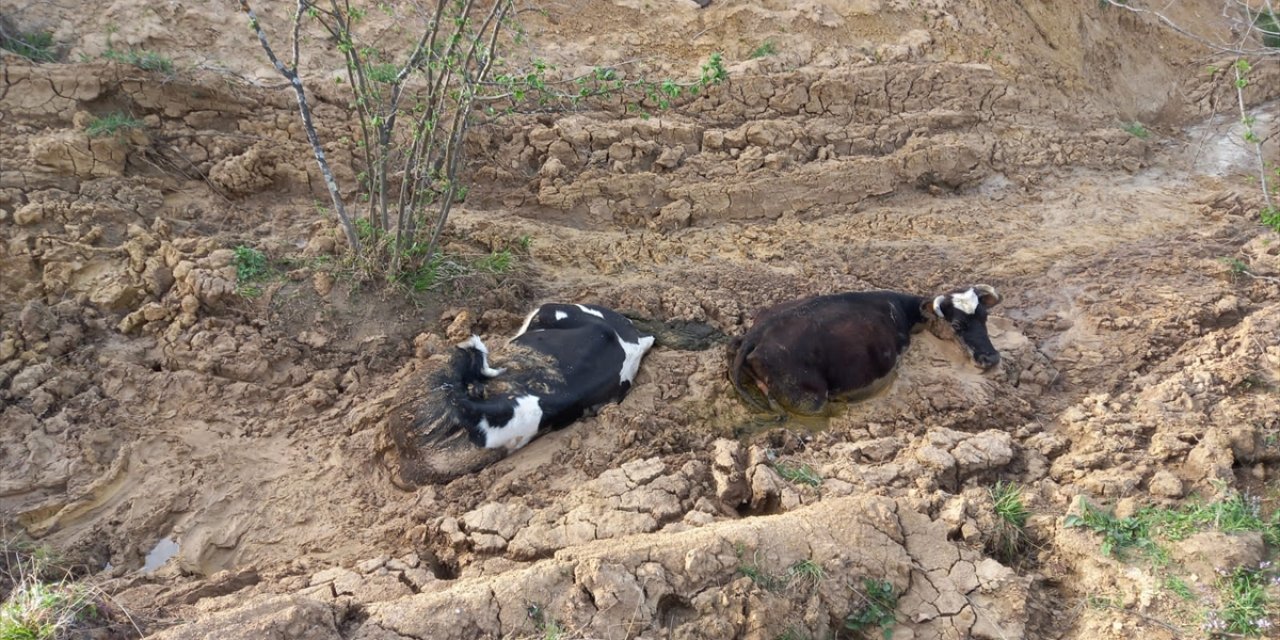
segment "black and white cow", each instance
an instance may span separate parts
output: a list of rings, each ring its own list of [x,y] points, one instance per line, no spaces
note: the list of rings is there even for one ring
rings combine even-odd
[[[424,411],[414,428],[434,434],[433,440],[440,440],[464,428],[475,446],[515,452],[544,431],[562,428],[585,416],[594,415],[602,405],[622,400],[631,388],[644,355],[654,343],[654,337],[641,334],[626,317],[602,306],[573,304],[544,304],[528,316],[516,336],[511,339],[491,365],[489,351],[477,335],[458,345],[448,366],[432,381],[434,410]]]
[[[741,396],[758,409],[814,415],[828,412],[828,401],[855,400],[873,394],[889,381],[912,334],[927,326],[938,338],[955,340],[963,346],[977,366],[986,371],[999,363],[1000,355],[991,342],[986,329],[987,311],[1002,299],[991,286],[978,284],[927,298],[893,291],[859,292],[820,296],[784,303],[760,312],[748,333],[731,341],[728,351],[730,381]],[[750,379],[768,401],[766,405],[747,392],[742,379]]]

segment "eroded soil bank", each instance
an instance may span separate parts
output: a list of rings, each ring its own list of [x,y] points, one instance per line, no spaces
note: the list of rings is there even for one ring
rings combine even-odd
[[[567,69],[639,60],[641,72],[687,76],[714,50],[729,60],[730,82],[675,110],[644,119],[605,110],[509,119],[476,130],[469,143],[474,191],[450,223],[451,252],[516,251],[520,276],[466,281],[424,303],[344,276],[338,226],[316,210],[324,195],[290,98],[233,11],[225,6],[118,2],[106,7],[0,2],[0,12],[28,28],[51,28],[76,62],[37,65],[4,53],[0,108],[0,525],[82,562],[149,635],[166,638],[409,638],[544,637],[635,638],[828,638],[881,632],[868,592],[891,590],[894,638],[1110,638],[1199,636],[1202,612],[1217,605],[1213,569],[1263,553],[1261,538],[1215,533],[1178,545],[1172,566],[1102,555],[1099,535],[1064,523],[1078,496],[1126,511],[1249,492],[1271,513],[1280,447],[1280,238],[1257,223],[1258,200],[1226,66],[1150,21],[1091,3],[834,2],[559,1],[527,19],[535,51]],[[470,475],[413,489],[401,482],[388,417],[469,330],[499,343],[537,302],[554,299],[603,304],[667,326],[709,326],[704,342],[660,344],[648,357],[628,399]],[[1004,363],[984,376],[952,345],[919,335],[890,390],[812,429],[764,425],[733,397],[717,337],[741,334],[755,309],[803,295],[877,287],[929,293],[979,281],[1005,296],[989,324]],[[1003,556],[990,487],[1019,482],[1031,513],[1022,552]],[[341,179],[354,176],[339,88],[316,83],[317,113]],[[96,59],[109,46],[110,42],[171,54],[180,71],[168,77]],[[240,244],[263,250],[275,270],[256,297],[244,295],[231,262]],[[1259,65],[1245,99],[1264,127],[1273,109],[1275,69]],[[88,137],[87,121],[123,108],[146,124],[124,137]],[[1179,7],[1176,18],[1208,29],[1218,11]],[[1170,574],[1194,587],[1190,601],[1167,589]]]

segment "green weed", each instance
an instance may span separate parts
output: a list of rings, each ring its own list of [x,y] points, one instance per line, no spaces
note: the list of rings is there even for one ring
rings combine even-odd
[[[816,487],[821,485],[822,478],[809,464],[792,465],[780,462],[775,464],[775,469],[781,477],[795,484],[803,484]]]
[[[783,633],[777,636],[776,640],[811,640],[811,636],[793,627],[788,627]]]
[[[1114,553],[1117,557],[1123,557],[1124,553],[1132,548],[1151,555],[1160,554],[1159,547],[1150,539],[1150,525],[1146,520],[1137,516],[1118,518],[1113,514],[1101,510],[1081,499],[1081,514],[1068,515],[1063,523],[1065,527],[1085,527],[1103,535],[1102,552],[1104,556],[1110,556]]]
[[[893,627],[895,623],[894,611],[897,605],[898,595],[890,582],[882,580],[875,580],[867,578],[863,582],[865,593],[861,594],[864,605],[844,618],[843,625],[846,630],[857,632],[879,627],[885,640],[889,640],[893,634]]]
[[[1275,207],[1266,207],[1260,212],[1260,217],[1263,224],[1274,231],[1280,232],[1280,207]]]
[[[1270,520],[1263,518],[1261,511],[1261,499],[1237,492],[1233,492],[1224,499],[1214,502],[1192,501],[1176,509],[1143,509],[1139,515],[1150,523],[1153,532],[1171,541],[1182,540],[1197,532],[1214,529],[1227,533],[1248,532],[1261,532],[1267,544],[1280,545],[1280,515],[1274,515]]]
[[[263,290],[259,283],[270,275],[269,267],[266,256],[260,251],[245,245],[235,246],[232,263],[236,270],[237,282],[237,292],[246,297],[256,297],[262,294]]]
[[[0,49],[8,50],[36,63],[55,62],[59,58],[56,44],[51,33],[38,31],[34,32],[19,33],[11,36],[6,31],[0,30]]]
[[[76,584],[67,570],[54,566],[54,556],[46,549],[7,541],[0,541],[0,576],[5,583],[1,586],[7,593],[0,605],[0,640],[52,640],[71,637],[83,637],[90,627],[101,623],[103,617],[97,603],[104,595],[96,589]]]
[[[805,582],[811,585],[815,585],[821,581],[825,576],[825,571],[821,565],[810,559],[806,559],[795,564],[788,570],[787,577],[788,584],[796,581]]]
[[[1223,257],[1219,260],[1229,268],[1233,279],[1241,277],[1246,275],[1248,271],[1248,265],[1240,259],[1231,257]]]
[[[157,71],[167,74],[172,74],[175,68],[171,59],[161,54],[155,52],[132,50],[122,51],[113,49],[109,49],[101,55],[105,59],[124,64],[130,65],[146,71]]]
[[[1266,47],[1273,48],[1280,48],[1280,21],[1269,11],[1263,10],[1254,19],[1253,26],[1261,35],[1262,42]]]
[[[398,279],[417,292],[434,291],[444,285],[464,277],[482,274],[502,276],[514,271],[518,263],[516,256],[509,250],[502,250],[469,259],[450,256],[437,252],[430,259],[416,267],[401,274]]]
[[[748,56],[749,59],[755,59],[774,55],[776,52],[775,44],[770,40],[766,40],[751,51]]]
[[[1025,528],[1029,513],[1024,503],[1022,487],[1016,483],[1008,483],[999,480],[989,491],[994,504],[994,511],[997,517],[997,529],[994,539],[994,554],[1007,564],[1015,561],[1026,542]]]
[[[739,566],[739,573],[747,577],[762,588],[768,591],[779,591],[785,588],[788,584],[787,579],[773,574],[756,564]]]
[[[1119,607],[1118,601],[1106,596],[1095,594],[1088,594],[1085,599],[1085,603],[1090,609],[1097,610],[1105,610]]]
[[[90,121],[86,127],[86,133],[91,137],[101,137],[115,135],[127,129],[139,129],[144,126],[143,122],[134,118],[122,112],[115,112],[105,116],[96,118]]]
[[[477,271],[494,274],[504,274],[510,272],[516,263],[516,259],[510,250],[499,250],[473,260],[472,265]]]
[[[1164,585],[1166,589],[1184,599],[1190,601],[1195,600],[1195,596],[1190,587],[1181,577],[1174,575],[1170,575],[1165,580]]]
[[[1143,125],[1139,122],[1136,121],[1122,126],[1123,130],[1140,139],[1144,140],[1150,138],[1150,131]]]
[[[527,614],[537,630],[540,633],[543,640],[561,640],[565,637],[566,631],[555,619],[548,615],[544,608],[538,604],[530,604],[526,609]]]
[[[1220,608],[1207,611],[1203,623],[1203,629],[1213,635],[1230,635],[1259,636],[1274,626],[1270,618],[1270,602],[1266,591],[1274,582],[1274,577],[1267,575],[1270,563],[1264,562],[1262,566],[1255,568],[1237,567],[1232,571],[1220,576],[1216,584],[1221,595]]]

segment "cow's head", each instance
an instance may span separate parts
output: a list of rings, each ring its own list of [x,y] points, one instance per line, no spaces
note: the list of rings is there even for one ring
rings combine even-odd
[[[980,284],[958,289],[927,299],[922,304],[922,312],[927,319],[930,331],[941,339],[954,339],[966,349],[975,364],[985,370],[992,368],[1000,362],[1000,354],[992,344],[988,335],[986,324],[989,309],[1000,302],[1001,297],[991,286]]]

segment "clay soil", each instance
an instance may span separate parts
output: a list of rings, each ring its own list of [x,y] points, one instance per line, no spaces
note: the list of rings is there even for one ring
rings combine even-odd
[[[25,29],[48,28],[66,48],[65,63],[34,64],[6,52],[0,60],[0,517],[5,537],[50,545],[131,613],[141,634],[163,638],[811,638],[880,636],[847,622],[868,611],[868,585],[884,581],[897,595],[892,638],[1197,638],[1214,576],[1194,569],[1241,546],[1235,536],[1205,543],[1176,568],[1102,555],[1098,535],[1063,523],[1079,498],[1123,510],[1247,491],[1273,511],[1280,450],[1280,237],[1262,226],[1252,150],[1242,143],[1229,63],[1143,17],[1088,1],[712,0],[549,0],[524,16],[531,51],[569,74],[601,64],[648,77],[693,78],[712,51],[723,52],[730,80],[678,108],[644,117],[610,108],[503,118],[476,128],[468,140],[470,193],[446,229],[453,256],[513,250],[516,272],[464,279],[425,295],[386,287],[351,270],[289,93],[229,3],[0,1],[0,14]],[[628,399],[478,471],[427,482],[411,473],[392,418],[467,331],[499,345],[536,303],[554,300],[607,304],[662,330]],[[887,287],[926,295],[981,281],[1004,294],[989,324],[1003,364],[984,375],[954,345],[921,333],[888,391],[824,421],[768,422],[746,410],[724,379],[724,340],[745,331],[754,310],[803,295]],[[356,173],[337,62],[318,40],[307,42],[320,132],[346,185]],[[1020,483],[1030,511],[1025,547],[1002,555],[989,489],[998,481]],[[1274,65],[1257,67],[1244,99],[1265,134],[1280,87]],[[102,51],[132,47],[171,56],[176,71],[163,75],[100,59]],[[232,249],[243,244],[269,256],[270,276],[249,292],[237,282]],[[1174,18],[1204,33],[1221,26],[1215,3],[1175,3]],[[88,137],[86,123],[121,110],[145,125],[120,136]],[[1170,571],[1187,579],[1199,600],[1185,601],[1162,586]],[[278,25],[292,4],[263,6],[264,23]],[[777,471],[808,465],[813,482],[792,482]]]

